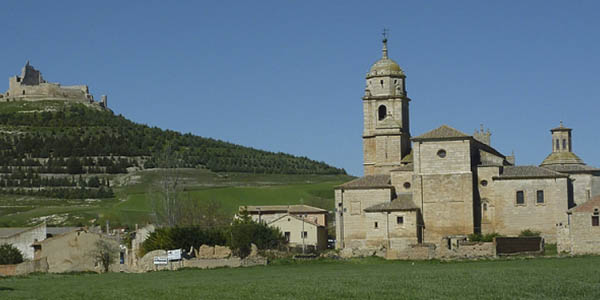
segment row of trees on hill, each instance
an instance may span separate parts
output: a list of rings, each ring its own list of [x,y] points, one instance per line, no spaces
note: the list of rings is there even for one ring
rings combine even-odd
[[[0,126],[14,128],[15,134],[8,130],[0,135],[0,166],[14,165],[15,160],[24,160],[35,158],[57,158],[110,156],[121,157],[151,157],[145,162],[144,167],[151,168],[157,167],[156,154],[169,144],[178,154],[181,160],[181,167],[196,167],[201,166],[217,172],[237,172],[291,174],[345,174],[345,171],[304,157],[298,157],[283,153],[277,153],[258,150],[208,138],[204,138],[190,134],[185,134],[134,123],[120,115],[116,116],[111,112],[94,110],[81,105],[69,105],[57,111],[50,111],[27,113],[10,112],[0,113]]]

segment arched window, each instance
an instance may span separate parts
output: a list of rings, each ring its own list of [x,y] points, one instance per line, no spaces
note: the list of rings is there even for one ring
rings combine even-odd
[[[560,143],[558,139],[556,141],[556,150],[560,150]]]
[[[380,80],[381,87],[383,88],[384,86],[384,81],[382,80]]]
[[[562,140],[563,144],[563,149],[567,149],[566,140],[567,139],[564,139]]]
[[[386,117],[387,113],[387,109],[385,105],[380,105],[378,109],[378,120],[382,120]]]

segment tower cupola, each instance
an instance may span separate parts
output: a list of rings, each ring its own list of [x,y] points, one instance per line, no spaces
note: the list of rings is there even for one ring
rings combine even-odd
[[[578,156],[573,153],[572,148],[572,129],[564,126],[562,120],[559,126],[550,130],[552,135],[552,151],[550,155],[543,161],[541,165],[544,166],[556,164],[584,164],[582,160]]]
[[[365,92],[365,96],[398,96],[406,94],[405,85],[405,81],[406,75],[397,63],[388,57],[387,39],[385,36],[382,41],[383,45],[382,50],[382,57],[372,65],[366,76],[367,84]]]

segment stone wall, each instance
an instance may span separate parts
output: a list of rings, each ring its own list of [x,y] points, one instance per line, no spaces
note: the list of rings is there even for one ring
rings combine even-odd
[[[43,259],[27,261],[19,264],[5,265],[0,265],[0,277],[5,276],[16,276],[25,275],[36,272],[43,273],[48,272],[48,265],[47,261],[44,257]]]
[[[335,191],[336,201],[336,223],[337,243],[336,248],[340,248],[349,247],[354,248],[360,245],[366,246],[367,232],[372,225],[372,221],[367,218],[365,214],[364,209],[374,205],[391,201],[392,192],[391,188],[380,188],[378,189],[359,189],[341,190],[339,189]]]
[[[559,237],[557,247],[560,252],[569,252],[574,255],[593,254],[600,254],[600,226],[592,226],[592,220],[593,212],[573,212],[570,218],[570,224],[559,229]]]
[[[536,231],[540,231],[545,240],[550,243],[556,243],[556,234],[557,226],[567,223],[566,213],[568,209],[568,197],[567,178],[558,178],[538,179],[532,178],[530,179],[523,179],[495,180],[490,188],[493,188],[493,196],[490,197],[494,207],[493,227],[495,231],[503,235],[510,236],[515,236],[525,229],[530,229]],[[516,204],[516,191],[524,191],[525,204]],[[541,189],[544,193],[544,203],[537,203],[537,197],[536,192]]]
[[[214,247],[203,245],[196,252],[197,257],[190,259],[183,259],[180,261],[174,261],[170,262],[166,265],[154,265],[154,256],[161,256],[166,257],[168,253],[164,250],[157,250],[149,252],[140,259],[138,263],[138,267],[132,271],[142,272],[164,270],[175,270],[186,267],[192,268],[209,269],[224,267],[247,267],[267,264],[267,259],[263,257],[253,254],[243,259],[231,255],[231,251],[228,247],[216,246]]]

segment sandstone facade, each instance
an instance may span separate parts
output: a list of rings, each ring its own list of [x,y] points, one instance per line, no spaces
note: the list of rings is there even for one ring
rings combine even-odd
[[[344,253],[391,253],[388,257],[432,256],[421,245],[435,245],[439,250],[453,236],[465,236],[475,233],[497,233],[508,236],[518,235],[525,230],[539,231],[549,244],[562,240],[589,239],[579,244],[593,245],[593,238],[600,242],[600,238],[584,232],[572,208],[584,205],[600,193],[600,169],[588,166],[573,152],[572,130],[561,123],[559,127],[552,129],[552,151],[539,166],[515,166],[515,155],[505,156],[491,146],[491,131],[482,128],[472,136],[445,125],[415,137],[410,137],[409,110],[405,74],[398,65],[388,57],[387,40],[383,39],[383,57],[372,66],[366,77],[366,89],[363,99],[364,129],[363,134],[364,176],[335,188],[336,248],[344,249]],[[568,239],[560,234],[569,223],[571,227]],[[571,223],[566,212],[572,213]]]

